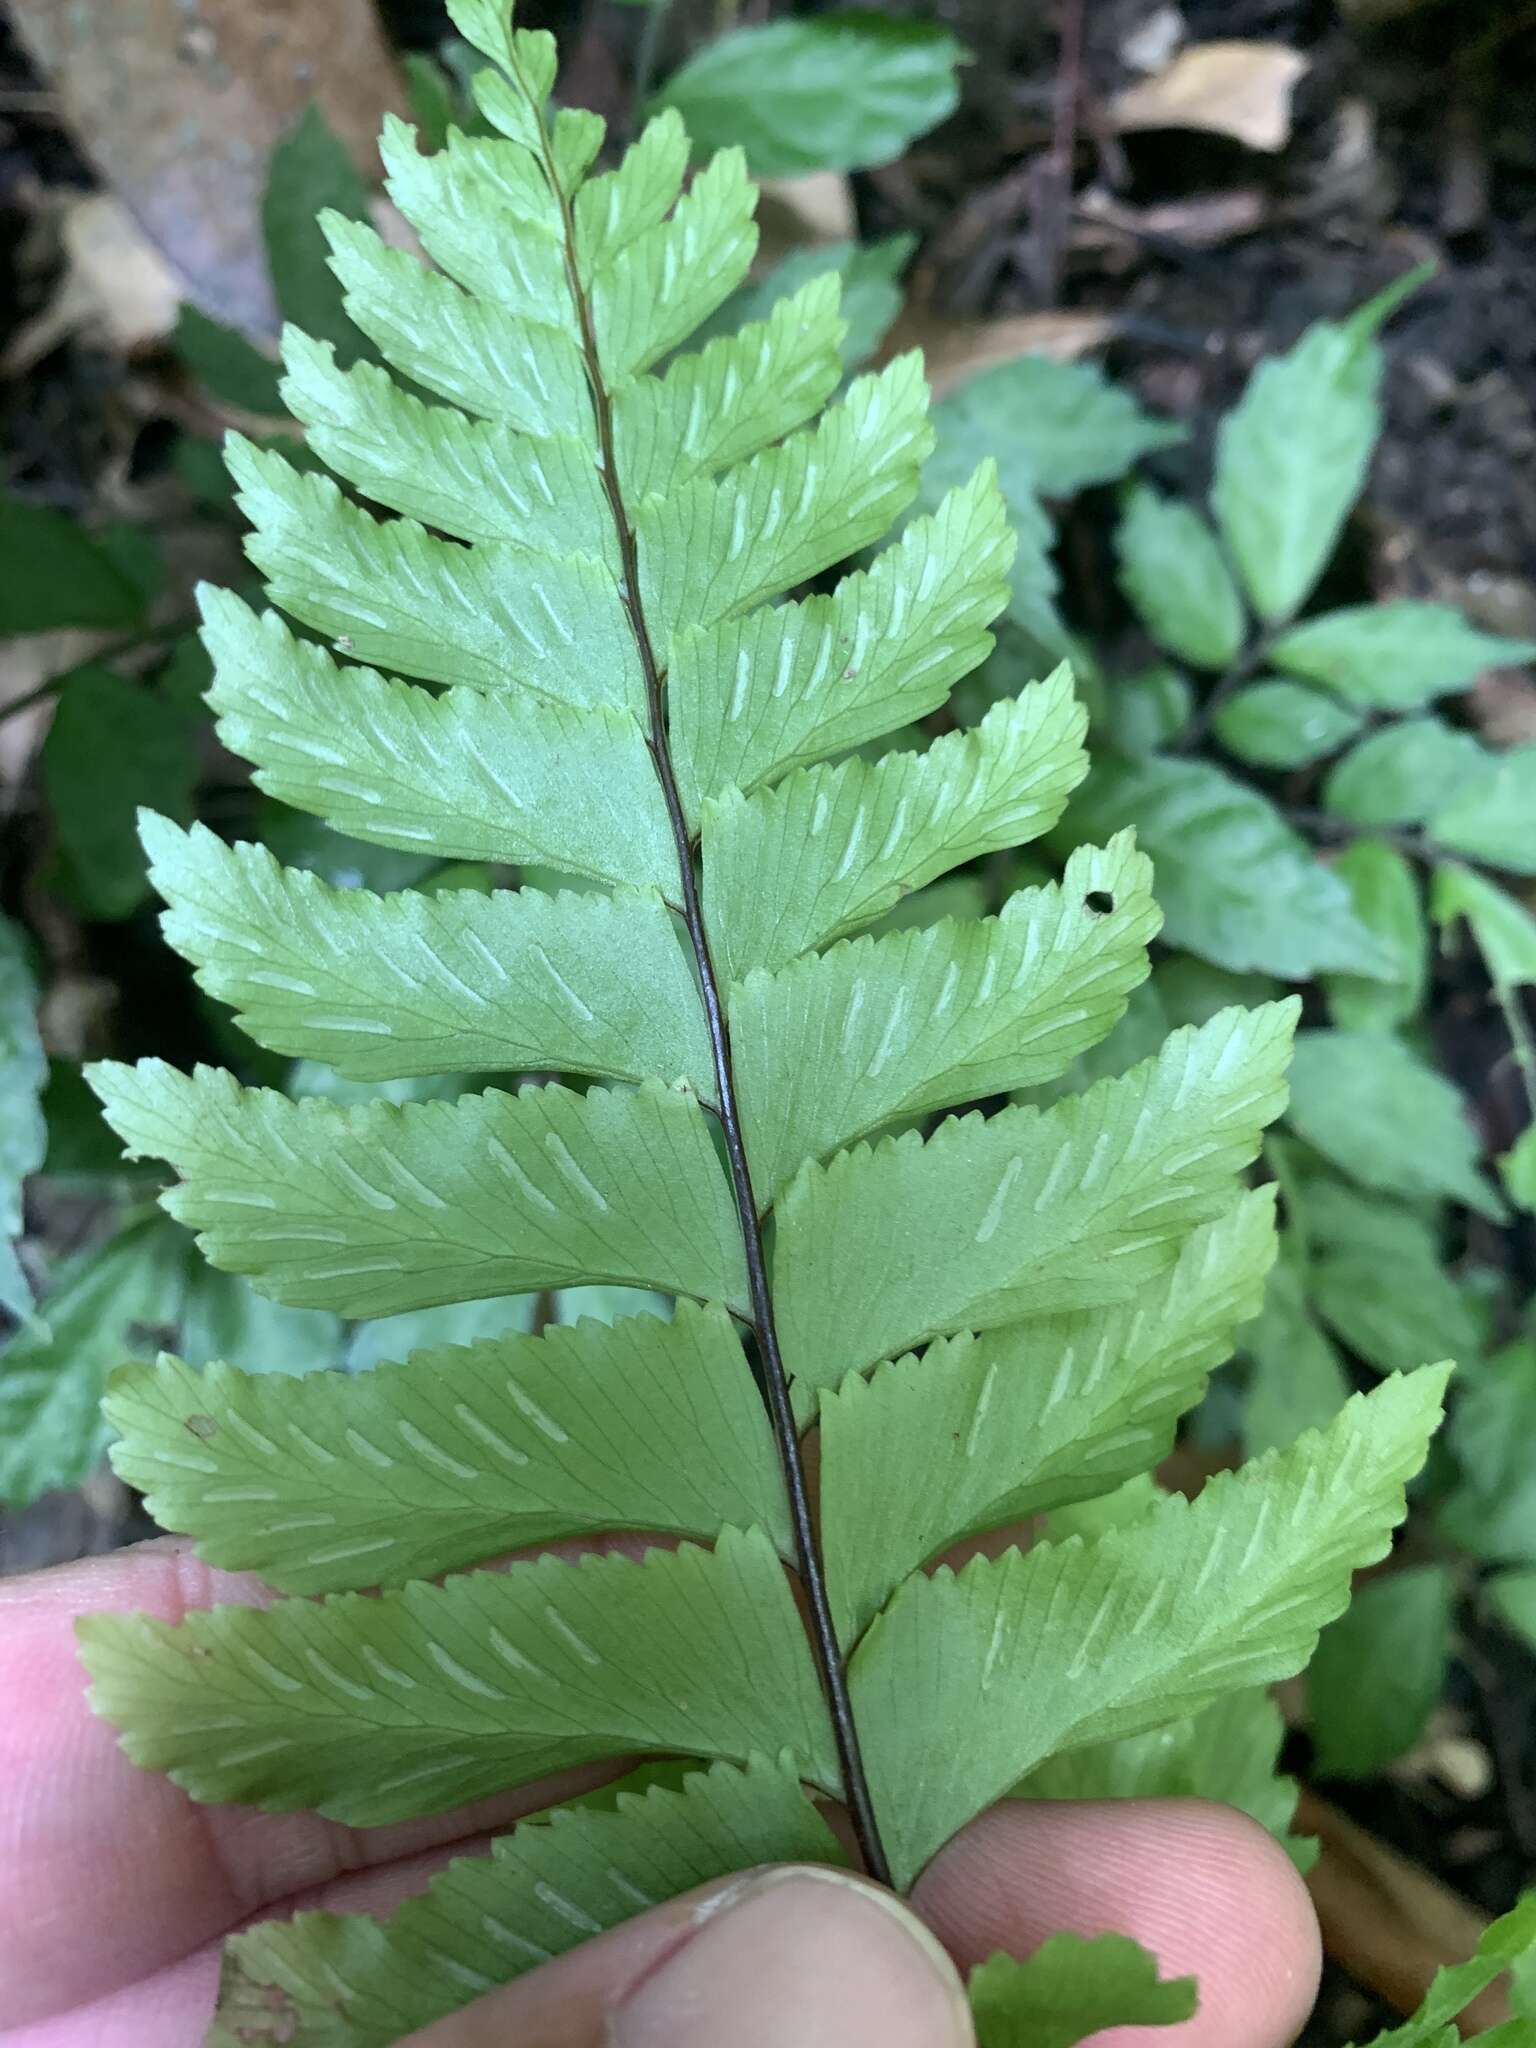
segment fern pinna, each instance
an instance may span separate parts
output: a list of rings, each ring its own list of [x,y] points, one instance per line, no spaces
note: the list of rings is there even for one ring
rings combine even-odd
[[[521,1826],[386,1921],[308,1914],[232,1942],[219,2039],[384,2044],[649,1902],[752,1862],[843,1857],[815,1799],[846,1806],[865,1867],[904,1888],[953,1831],[1057,1756],[1153,1727],[1301,1665],[1359,1565],[1382,1554],[1439,1404],[1440,1374],[1393,1380],[1318,1433],[1185,1501],[1137,1487],[1102,1528],[929,1570],[956,1541],[1112,1491],[1150,1469],[1258,1297],[1273,1247],[1270,1195],[1240,1181],[1282,1099],[1292,1007],[1226,1011],[1089,1093],[934,1120],[931,1114],[1052,1083],[1121,1016],[1157,926],[1148,863],[1121,837],[985,918],[863,930],[942,872],[1046,831],[1084,771],[1084,719],[1064,670],[921,746],[914,728],[987,653],[1013,546],[989,466],[823,595],[784,595],[887,534],[910,505],[930,438],[916,355],[839,388],[837,283],[819,277],[756,324],[679,352],[747,272],[755,194],[729,149],[684,186],[688,140],[667,112],[605,173],[595,115],[548,109],[553,42],[511,29],[495,0],[456,0],[457,25],[494,63],[475,87],[487,129],[425,157],[396,123],[383,138],[391,190],[438,268],[333,215],[325,223],[354,320],[408,383],[290,332],[285,391],[316,455],[392,519],[238,438],[229,454],[273,601],[343,655],[218,591],[204,599],[221,733],[276,798],[380,845],[555,874],[551,888],[340,891],[249,846],[150,817],[145,828],[170,938],[259,1044],[365,1082],[468,1071],[570,1078],[416,1103],[297,1100],[214,1071],[104,1065],[94,1081],[128,1150],[173,1165],[168,1204],[213,1259],[283,1302],[365,1317],[596,1281],[665,1291],[675,1310],[423,1350],[360,1376],[293,1379],[163,1361],[114,1382],[118,1469],[212,1561],[259,1571],[288,1599],[160,1623],[93,1617],[81,1630],[96,1700],[132,1755],[205,1800],[317,1809],[359,1826],[429,1813],[596,1759],[645,1759],[631,1787]],[[626,1530],[667,1544],[466,1570],[509,1552]]]

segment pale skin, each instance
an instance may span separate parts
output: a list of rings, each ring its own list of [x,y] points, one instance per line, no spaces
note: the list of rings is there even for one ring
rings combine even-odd
[[[646,1914],[535,1971],[411,2040],[415,2048],[835,2048],[971,2048],[959,1974],[1000,1947],[1024,1955],[1057,1930],[1132,1933],[1159,1956],[1165,1975],[1195,1973],[1202,1993],[1198,2016],[1178,2028],[1128,2028],[1095,2038],[1116,2048],[1282,2048],[1300,2028],[1316,1991],[1320,1945],[1307,1894],[1281,1850],[1244,1816],[1198,1801],[994,1808],[954,1839],[917,1882],[910,1910],[871,1887],[809,1871],[752,1872]],[[208,1571],[180,1541],[166,1540],[0,1585],[0,1631],[5,1677],[0,1736],[0,2041],[7,2048],[199,2048],[213,2007],[221,1936],[250,1921],[303,1906],[383,1910],[423,1884],[438,1864],[560,1793],[548,1784],[439,1818],[359,1832],[311,1816],[197,1807],[167,1781],[131,1767],[87,1707],[71,1629],[76,1614],[105,1609],[146,1611],[172,1620],[211,1601],[262,1597],[251,1579]]]

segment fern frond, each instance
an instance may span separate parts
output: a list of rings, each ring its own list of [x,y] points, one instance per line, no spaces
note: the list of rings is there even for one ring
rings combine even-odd
[[[229,455],[273,602],[332,649],[218,591],[202,594],[220,734],[271,796],[361,840],[586,886],[353,892],[157,817],[144,824],[170,941],[258,1043],[368,1084],[464,1073],[549,1082],[404,1105],[297,1099],[207,1069],[101,1066],[92,1078],[128,1151],[169,1161],[178,1183],[162,1198],[215,1262],[281,1302],[373,1318],[593,1281],[671,1295],[671,1314],[422,1349],[365,1373],[293,1380],[166,1359],[113,1380],[117,1469],[214,1562],[257,1570],[290,1598],[161,1623],[96,1616],[82,1630],[96,1700],[134,1757],[207,1798],[377,1822],[440,1810],[577,1763],[650,1756],[669,1784],[517,1830],[383,1923],[310,1914],[232,1945],[216,2042],[275,2016],[292,2048],[389,2042],[641,1906],[751,1861],[842,1858],[804,1788],[844,1806],[865,1868],[905,1884],[957,1826],[1060,1755],[1187,1718],[1223,1692],[1298,1669],[1358,1567],[1381,1554],[1434,1420],[1443,1374],[1394,1379],[1317,1435],[1184,1503],[1146,1476],[1257,1300],[1273,1250],[1272,1199],[1241,1180],[1281,1105],[1294,1004],[1225,1012],[1081,1097],[976,1108],[1059,1079],[1124,1013],[1158,924],[1148,863],[1123,835],[987,916],[874,935],[862,930],[953,868],[1048,833],[1085,771],[1085,717],[1065,667],[932,740],[916,727],[989,652],[1014,549],[990,462],[825,591],[803,589],[934,498],[922,364],[912,355],[840,387],[838,284],[824,275],[737,333],[685,350],[751,260],[753,191],[733,150],[691,176],[682,124],[665,112],[613,163],[596,115],[551,107],[553,39],[512,28],[500,0],[450,0],[456,26],[492,61],[473,88],[488,127],[427,157],[403,123],[384,136],[390,188],[438,269],[333,215],[324,222],[350,314],[384,361],[340,370],[328,346],[287,333],[285,393],[336,483],[235,438]],[[1171,2014],[1173,1994],[1117,1950],[1115,1998],[1062,2003],[1064,1963],[982,1973],[977,2009],[999,2043],[1023,2013],[1069,2028]],[[1047,1511],[1091,1531],[925,1576],[951,1545]],[[628,1551],[465,1570],[542,1544],[613,1538]]]
[[[255,1570],[286,1592],[321,1593],[400,1584],[520,1548],[606,1531],[645,1530],[709,1539],[723,1525],[762,1528],[787,1560],[794,1549],[768,1422],[724,1311],[679,1304],[671,1322],[641,1315],[424,1350],[348,1382],[317,1374],[298,1382],[218,1365],[201,1374],[167,1356],[153,1369],[116,1375],[105,1408],[121,1437],[113,1461],[164,1527],[194,1535],[205,1558],[229,1568]]]

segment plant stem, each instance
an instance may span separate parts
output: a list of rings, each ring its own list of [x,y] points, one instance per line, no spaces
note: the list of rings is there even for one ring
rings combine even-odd
[[[1180,754],[1193,751],[1207,737],[1217,713],[1230,696],[1260,668],[1268,658],[1271,635],[1260,635],[1239,653],[1194,711],[1187,725],[1173,741],[1169,751]]]
[[[1405,829],[1354,821],[1328,812],[1299,806],[1290,806],[1285,809],[1286,819],[1298,828],[1324,838],[1351,840],[1362,837],[1378,839],[1392,846],[1409,858],[1429,864],[1446,857],[1436,846],[1421,835]]]
[[[642,604],[636,542],[618,476],[611,404],[601,365],[590,304],[578,272],[572,205],[559,179],[542,115],[540,129],[546,175],[561,208],[566,276],[577,317],[597,425],[603,484],[620,549],[620,593],[645,681],[650,729],[648,743],[664,798],[679,865],[683,916],[698,973],[711,1049],[720,1122],[745,1256],[753,1324],[761,1361],[764,1390],[790,1505],[799,1571],[809,1610],[810,1634],[827,1701],[842,1772],[844,1794],[866,1869],[878,1882],[892,1883],[863,1764],[842,1652],[832,1615],[811,1505],[811,1495],[778,1338],[758,1211],[741,1129],[727,1017],[700,900],[692,843],[672,763],[665,700],[666,673],[657,657]]]
[[[1490,984],[1511,1041],[1511,1052],[1522,1078],[1531,1118],[1536,1122],[1536,1042],[1516,989],[1489,968]]]

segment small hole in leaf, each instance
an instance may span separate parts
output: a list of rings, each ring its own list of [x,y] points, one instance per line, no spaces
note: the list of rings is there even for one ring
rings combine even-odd
[[[1110,892],[1102,890],[1090,890],[1085,897],[1085,906],[1091,912],[1097,915],[1107,915],[1114,910],[1114,898]]]

